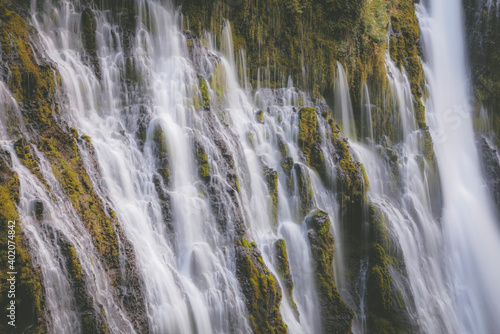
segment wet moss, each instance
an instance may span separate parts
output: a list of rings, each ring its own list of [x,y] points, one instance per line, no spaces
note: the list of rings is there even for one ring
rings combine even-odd
[[[196,148],[196,158],[198,166],[198,173],[200,177],[204,180],[210,179],[210,173],[208,159],[206,152],[202,146]]]
[[[67,262],[68,270],[70,274],[72,279],[77,280],[81,280],[82,276],[81,269],[81,265],[79,261],[75,250],[73,246],[69,246],[66,251],[67,253]]]
[[[287,327],[283,322],[279,309],[280,302],[282,297],[280,288],[273,276],[266,267],[259,251],[254,243],[250,244],[246,240],[242,239],[237,241],[236,246],[236,264],[237,276],[242,288],[242,291],[245,297],[247,309],[249,314],[249,321],[253,331],[257,334],[264,333],[287,333]]]
[[[274,244],[276,263],[277,263],[276,267],[279,276],[281,280],[284,284],[286,294],[291,305],[295,312],[295,315],[298,319],[299,315],[298,310],[293,298],[293,288],[294,288],[288,257],[285,240],[279,238]]]
[[[341,298],[334,281],[333,274],[334,240],[330,232],[330,220],[327,213],[316,209],[314,212],[310,213],[306,219],[306,223],[309,229],[308,235],[314,266],[314,275],[321,311],[322,327],[324,333],[350,333],[354,314],[352,311]]]
[[[68,149],[68,144],[74,144],[75,139],[67,133],[53,129],[54,138],[42,138],[39,148],[48,158],[55,176],[60,182],[63,189],[72,203],[77,212],[89,230],[93,238],[95,246],[111,267],[118,266],[118,247],[117,240],[112,221],[105,212],[101,200],[94,192],[91,183],[77,149],[75,152],[73,145]]]
[[[38,65],[34,51],[29,44],[29,28],[26,22],[17,14],[6,9],[0,5],[0,29],[2,33],[0,40],[2,50],[5,54],[5,60],[10,63],[10,68],[14,70],[13,79],[9,81],[9,87],[17,101],[29,101],[35,106],[28,115],[29,121],[38,122],[42,124],[47,124],[52,113],[56,79],[53,71],[49,65]],[[31,126],[37,126],[36,123]]]
[[[48,188],[48,186],[39,168],[38,163],[31,153],[31,149],[30,144],[23,138],[19,138],[14,144],[14,148],[18,157],[25,167],[27,167],[40,181],[43,184]]]
[[[424,153],[424,156],[429,164],[433,166],[435,161],[434,157],[435,157],[434,153],[434,149],[432,139],[429,131],[428,129],[423,132],[423,138],[422,149]]]
[[[313,207],[314,203],[313,202],[314,194],[312,190],[311,181],[309,176],[307,170],[299,164],[295,163],[293,168],[295,173],[296,179],[297,189],[299,200],[299,208],[298,212],[301,219],[305,217]]]
[[[403,0],[398,2],[396,9],[391,16],[391,23],[394,34],[391,35],[389,52],[391,57],[400,68],[405,68],[411,84],[412,93],[417,101],[422,97],[422,88],[424,84],[424,76],[422,66],[418,58],[419,54],[419,45],[420,33],[418,24],[415,13],[414,0]]]
[[[275,228],[278,226],[278,209],[279,205],[278,188],[278,175],[277,171],[270,169],[266,169],[266,180],[270,197],[271,219],[272,222]]]
[[[17,272],[16,291],[16,321],[19,331],[34,330],[32,332],[45,333],[46,327],[43,318],[43,307],[44,303],[42,291],[42,280],[41,273],[33,266],[27,242],[24,237],[22,226],[15,206],[19,204],[19,180],[17,175],[9,167],[10,161],[10,157],[7,152],[0,151],[0,231],[2,231],[2,238],[0,238],[0,255],[5,261],[0,262],[0,308],[5,311],[10,301],[8,297],[9,285],[7,279],[9,277],[7,273],[14,270]],[[8,241],[15,241],[15,256],[14,269],[7,267],[11,265],[7,262],[8,256]],[[10,327],[6,322],[10,320],[6,317],[2,317],[0,321],[0,331],[7,333]],[[15,236],[12,240],[8,238],[10,229],[9,221],[15,221],[14,228]]]
[[[82,141],[83,139],[91,148],[92,146],[91,138],[90,137],[86,135],[82,135],[81,137]]]
[[[209,110],[210,108],[210,99],[209,95],[208,86],[204,79],[201,77],[199,77],[199,89],[201,93],[203,101],[203,108],[204,106],[205,110]]]
[[[364,176],[361,168],[359,164],[355,162],[350,154],[349,148],[346,139],[342,139],[333,138],[332,140],[335,148],[338,162],[337,175],[337,194],[339,203],[346,214],[349,214],[361,211],[366,195],[366,190]]]
[[[313,149],[314,142],[316,141],[318,124],[317,119],[316,110],[313,108],[305,107],[300,109],[299,114],[299,128],[298,143],[299,147],[306,157],[307,164],[310,164],[310,156]]]
[[[299,110],[299,128],[298,143],[299,147],[304,154],[307,164],[315,170],[323,181],[327,184],[329,183],[329,175],[327,175],[324,155],[321,146],[321,142],[318,130],[317,112],[314,108],[304,107]]]
[[[258,122],[263,124],[264,122],[264,112],[262,110],[258,110],[255,114],[255,117]]]

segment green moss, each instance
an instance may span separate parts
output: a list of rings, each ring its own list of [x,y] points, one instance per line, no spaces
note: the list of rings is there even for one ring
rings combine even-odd
[[[260,123],[264,123],[264,112],[262,110],[258,110],[255,114],[255,116],[256,120]]]
[[[210,84],[211,88],[215,90],[219,104],[221,103],[225,95],[226,89],[227,89],[226,80],[226,75],[225,70],[221,63],[217,63],[217,64],[214,70],[210,79]]]
[[[296,163],[294,165],[294,169],[296,177],[296,181],[298,189],[297,190],[299,198],[299,215],[301,219],[307,215],[309,211],[313,208],[313,200],[314,194],[312,190],[311,181],[309,176],[307,172],[303,167]]]
[[[0,152],[0,174],[2,178],[2,182],[0,182],[0,230],[3,231],[3,236],[0,240],[0,256],[5,259],[0,265],[0,308],[5,310],[9,302],[8,295],[9,285],[7,281],[9,269],[7,260],[8,256],[8,232],[10,230],[8,221],[15,221],[14,229],[15,235],[15,270],[17,271],[16,292],[16,322],[21,330],[27,330],[29,327],[34,332],[45,333],[45,325],[43,321],[43,310],[42,280],[40,272],[33,267],[27,243],[24,237],[22,226],[17,211],[16,206],[19,202],[19,178],[9,167],[6,162],[11,158],[3,152]],[[5,317],[0,320],[0,331],[7,332],[10,327],[6,324],[9,318]]]
[[[281,334],[287,332],[287,328],[284,324],[279,310],[279,306],[282,297],[281,290],[274,277],[265,266],[259,251],[253,242],[248,248],[248,242],[244,239],[237,241],[237,257],[236,265],[238,278],[242,287],[242,291],[245,297],[251,327],[255,333],[272,333]]]
[[[305,107],[300,109],[299,114],[299,127],[298,144],[301,151],[305,154],[307,163],[310,164],[310,157],[313,146],[317,136],[317,126],[318,128],[316,112],[314,108]]]
[[[390,45],[390,56],[400,68],[404,67],[408,75],[410,81],[412,93],[417,101],[422,97],[422,88],[424,84],[424,76],[422,66],[418,58],[419,54],[418,45],[420,37],[419,27],[415,13],[414,0],[403,0],[398,2],[396,9],[391,16],[391,22],[393,31],[397,33],[391,36]]]
[[[14,143],[14,148],[18,157],[25,167],[27,167],[40,181],[43,184],[48,188],[48,186],[39,168],[38,163],[31,153],[31,148],[28,142],[23,138],[21,138]]]
[[[82,276],[81,269],[81,265],[79,261],[75,250],[73,246],[69,246],[66,251],[67,255],[67,262],[68,270],[70,274],[72,279],[77,280],[81,280]]]
[[[271,220],[275,227],[279,226],[278,225],[278,209],[279,205],[278,188],[278,174],[275,170],[269,169],[266,172],[266,180],[269,192],[270,198]]]
[[[432,139],[429,130],[425,130],[423,133],[423,137],[422,148],[423,152],[426,159],[430,164],[431,166],[434,165],[434,151]]]
[[[97,43],[96,42],[96,30],[97,26],[95,21],[91,10],[87,8],[82,13],[81,20],[81,24],[82,40],[84,48],[89,55],[95,56],[96,54]]]
[[[334,281],[333,274],[334,240],[330,232],[330,220],[327,213],[317,209],[306,218],[306,223],[309,229],[308,236],[310,244],[313,261],[315,267],[314,274],[316,286],[320,303],[322,324],[323,328],[334,333],[350,333],[354,313],[341,298]]]
[[[253,137],[252,131],[251,133],[250,131],[246,133],[247,137],[247,140],[251,147],[254,148],[255,148],[254,139],[254,135]]]
[[[48,65],[38,65],[37,57],[29,44],[29,28],[26,22],[20,16],[13,12],[9,11],[0,5],[0,30],[2,33],[0,41],[2,50],[9,57],[10,63],[15,65],[11,66],[12,74],[12,78],[9,82],[9,87],[13,93],[17,101],[29,101],[37,106],[33,113],[30,114],[30,121],[46,124],[49,120],[52,113],[55,90],[55,79],[53,71]]]
[[[97,249],[104,257],[110,267],[118,265],[118,245],[112,222],[105,212],[101,200],[94,192],[90,181],[78,152],[73,149],[75,139],[68,134],[54,127],[54,137],[50,138],[42,138],[39,149],[45,153],[48,158],[55,176],[61,183],[63,189],[72,203],[77,212],[89,230],[92,236]],[[71,149],[68,148],[67,144],[71,144]]]
[[[90,137],[86,135],[82,135],[81,137],[82,141],[83,139],[91,148],[92,146],[91,138]]]
[[[292,193],[294,188],[294,176],[292,172],[292,171],[294,167],[294,162],[292,158],[291,157],[287,157],[280,160],[280,165],[282,169],[286,176],[286,179],[287,189],[289,193]]]
[[[337,175],[337,194],[339,202],[342,208],[348,211],[360,211],[365,199],[367,187],[366,188],[361,167],[358,168],[358,164],[354,162],[350,153],[346,140],[334,138],[332,140],[336,149],[338,162]]]
[[[369,180],[366,171],[365,166],[362,164],[359,165],[362,175],[363,175],[363,179],[365,187],[365,191],[368,191],[369,189]]]
[[[278,146],[282,159],[284,159],[288,157],[289,156],[288,147],[287,143],[283,140],[282,136],[278,134],[277,136],[277,140]]]
[[[290,303],[294,310],[297,317],[299,316],[297,307],[294,301],[293,296],[293,289],[294,287],[291,272],[290,274],[290,269],[285,241],[282,239],[278,239],[274,244],[276,263],[277,263],[276,267],[278,274],[280,278],[284,284],[286,294]]]
[[[210,173],[208,159],[206,152],[202,147],[197,147],[196,150],[196,156],[198,167],[198,173],[200,177],[204,180],[210,179]]]
[[[200,76],[199,79],[199,89],[201,93],[203,101],[203,105],[206,111],[210,109],[210,101],[208,88],[207,84],[204,79]]]

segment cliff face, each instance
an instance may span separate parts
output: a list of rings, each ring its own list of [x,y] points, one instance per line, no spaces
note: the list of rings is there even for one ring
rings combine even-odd
[[[347,243],[348,271],[353,283],[357,278],[356,267],[362,258],[369,257],[368,303],[368,328],[376,332],[389,328],[395,332],[403,332],[411,329],[404,300],[391,280],[390,268],[399,267],[400,255],[392,253],[381,214],[367,200],[368,180],[363,167],[351,155],[348,140],[341,137],[331,109],[320,102],[323,96],[331,105],[339,61],[346,69],[355,111],[355,120],[359,125],[363,84],[367,83],[374,106],[376,141],[384,137],[397,142],[399,138],[390,120],[397,116],[387,90],[386,51],[399,68],[406,71],[410,80],[416,119],[425,136],[424,143],[428,160],[432,162],[433,154],[422,105],[423,73],[418,57],[419,32],[412,0],[335,1],[327,0],[218,1],[186,0],[175,3],[181,5],[191,61],[195,62],[205,30],[212,32],[219,44],[225,20],[231,23],[233,46],[239,63],[246,61],[249,81],[254,86],[278,88],[291,76],[297,88],[314,96],[317,108],[305,107],[296,110],[299,158],[294,161],[287,145],[276,133],[270,134],[279,147],[280,165],[274,170],[262,163],[269,195],[270,219],[276,228],[278,224],[280,191],[297,194],[299,221],[305,220],[315,272],[313,276],[318,294],[323,332],[350,333],[353,317],[351,307],[342,300],[334,278],[334,242],[329,214],[316,209],[310,171],[315,172],[323,186],[336,195],[343,232],[342,237]],[[7,126],[14,150],[21,163],[51,192],[38,155],[43,154],[69,202],[89,233],[99,261],[103,263],[109,278],[112,298],[119,300],[137,333],[151,330],[148,321],[144,282],[136,262],[136,254],[124,231],[113,206],[90,176],[89,161],[96,167],[99,163],[90,137],[69,127],[63,116],[62,82],[57,68],[34,43],[40,36],[28,23],[28,3],[3,1],[0,7],[1,76],[20,107],[20,118],[12,109]],[[293,307],[293,278],[284,240],[277,241],[278,276],[272,273],[256,244],[244,239],[248,229],[241,194],[245,179],[237,168],[239,147],[235,139],[219,130],[224,121],[222,102],[225,89],[215,55],[210,55],[214,67],[208,77],[200,71],[196,73],[198,80],[193,89],[193,110],[203,115],[205,137],[193,135],[192,143],[200,192],[216,216],[217,228],[231,240],[235,259],[235,273],[244,296],[250,326],[255,333],[285,333],[287,329],[279,312],[283,296],[287,296]],[[135,2],[108,1],[82,1],[76,6],[81,18],[82,58],[100,81],[103,75],[98,54],[96,6],[109,11],[118,26],[124,57],[119,73],[119,81],[125,91],[141,91],[145,84],[131,51],[138,19],[146,26],[151,23],[143,12],[139,18]],[[144,110],[147,103],[142,101],[141,117],[133,136],[143,151],[151,148],[155,161],[154,187],[161,204],[161,218],[175,246],[175,225],[172,221],[172,153],[165,132]],[[83,326],[91,332],[108,332],[107,315],[92,299],[87,290],[88,273],[83,270],[74,245],[60,237],[61,255],[78,308],[77,315]],[[27,242],[23,239],[18,246],[18,264],[21,268],[19,305],[32,311],[21,314],[20,318],[32,332],[41,333],[46,330],[43,309],[45,294],[40,268],[33,267]],[[18,181],[7,152],[1,152],[0,215],[3,221],[17,219]],[[270,112],[260,110],[255,115],[257,124],[267,126],[271,121]],[[398,160],[386,146],[384,153],[395,167]],[[370,225],[370,237],[362,242],[366,220]],[[249,131],[246,139],[254,146],[253,132]],[[44,210],[41,204],[37,220],[43,221]],[[0,295],[5,297],[7,285],[0,286]],[[494,94],[484,99],[494,104]],[[282,291],[277,278],[286,282]],[[280,176],[286,187],[278,187]],[[223,179],[223,187],[213,180]],[[0,307],[7,302],[0,298]],[[215,144],[209,146],[206,137]]]
[[[186,29],[200,38],[205,30],[213,32],[215,36],[220,36],[224,20],[229,20],[232,30],[235,54],[244,49],[248,69],[246,73],[255,89],[259,78],[262,86],[281,86],[291,76],[296,87],[319,96],[332,97],[337,66],[337,62],[342,63],[349,74],[349,84],[355,109],[358,110],[361,103],[361,85],[367,82],[375,95],[384,91],[386,73],[384,55],[389,46],[387,34],[391,24],[390,45],[391,57],[401,66],[406,68],[412,81],[412,89],[416,97],[420,97],[423,80],[423,73],[418,58],[419,31],[415,16],[414,2],[410,0],[390,1],[385,0],[363,1],[296,0],[292,1],[273,0],[269,1],[228,1],[178,0],[176,4],[181,5],[185,18]]]

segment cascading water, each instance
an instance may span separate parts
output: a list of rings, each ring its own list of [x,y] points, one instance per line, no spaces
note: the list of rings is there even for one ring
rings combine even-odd
[[[41,47],[60,72],[63,94],[60,99],[63,120],[83,134],[90,136],[97,166],[85,144],[78,144],[86,169],[98,195],[113,208],[125,236],[133,247],[143,283],[150,330],[156,333],[179,332],[225,333],[250,332],[246,307],[235,273],[234,251],[231,246],[236,221],[243,219],[247,222],[249,239],[255,240],[269,269],[279,278],[273,245],[282,237],[290,255],[290,270],[293,276],[293,304],[285,292],[280,310],[290,333],[315,333],[321,331],[307,226],[297,208],[297,192],[287,190],[287,178],[281,166],[284,149],[293,161],[301,161],[297,140],[297,112],[299,97],[290,80],[288,88],[279,90],[259,89],[255,98],[261,111],[259,122],[256,106],[247,92],[239,88],[229,25],[224,28],[222,44],[225,58],[198,44],[188,46],[188,42],[179,29],[179,14],[152,1],[137,0],[138,21],[129,64],[124,58],[123,37],[108,12],[94,11],[96,28],[96,60],[92,61],[85,55],[82,39],[81,15],[71,2],[62,2],[55,6],[51,2],[32,7],[44,10],[32,14],[32,23],[40,34]],[[70,207],[41,152],[37,152],[54,198],[50,198],[33,175],[17,161],[12,168],[20,174],[23,202],[43,201],[50,230],[41,232],[29,214],[29,204],[24,204],[19,207],[31,247],[39,253],[34,263],[44,269],[41,275],[46,283],[49,328],[54,332],[82,332],[65,266],[52,260],[63,257],[49,234],[62,233],[65,241],[74,246],[87,280],[87,292],[94,301],[96,313],[101,309],[110,332],[135,332],[121,305],[115,305],[105,272],[96,259],[89,235],[82,231],[78,217],[74,211],[57,212],[59,206]],[[334,235],[338,236],[335,194],[325,188],[314,171],[299,162],[295,167],[310,180],[314,206],[331,213]],[[279,214],[274,223],[267,178],[274,173],[278,176]],[[221,194],[216,208],[208,199],[199,159],[205,160],[211,175],[209,191]],[[236,201],[228,197],[226,175],[234,175],[241,194]],[[124,86],[120,78],[123,72],[132,72],[138,82]],[[330,175],[335,167],[330,158],[327,162]],[[341,236],[335,245],[341,255]],[[303,94],[306,106],[314,104]],[[212,115],[203,110],[211,107],[215,110]],[[286,291],[284,282],[279,279],[282,291]],[[62,222],[70,220],[73,224],[65,226]],[[169,181],[162,183],[159,174]]]
[[[58,97],[60,120],[91,138],[91,145],[78,140],[77,147],[95,192],[107,209],[113,209],[120,227],[119,254],[122,277],[130,267],[125,260],[128,247],[132,247],[144,300],[149,333],[249,333],[252,327],[238,275],[234,242],[238,232],[255,243],[262,253],[261,260],[277,280],[283,294],[279,312],[290,333],[329,332],[321,324],[321,297],[315,279],[315,264],[308,221],[316,208],[328,213],[331,223],[329,230],[335,239],[334,277],[342,298],[357,312],[353,332],[367,333],[367,284],[370,274],[368,254],[359,259],[357,281],[352,282],[341,216],[342,210],[337,202],[337,167],[329,142],[333,131],[322,111],[328,109],[322,100],[315,101],[293,87],[292,78],[282,75],[282,89],[264,88],[272,82],[270,65],[258,72],[257,89],[252,97],[243,50],[235,55],[230,23],[225,21],[220,42],[208,32],[204,34],[205,45],[182,34],[183,18],[171,5],[148,0],[135,0],[136,22],[130,32],[124,32],[109,11],[91,10],[96,29],[95,54],[89,52],[83,29],[81,7],[68,1],[33,3],[31,20],[41,39],[34,42],[57,68],[62,83]],[[500,327],[494,312],[500,308],[499,270],[491,265],[500,254],[497,220],[482,178],[469,114],[460,109],[469,94],[463,54],[460,2],[451,0],[446,3],[433,2],[430,6],[417,5],[427,59],[426,73],[431,97],[425,102],[442,184],[444,207],[441,220],[435,212],[440,198],[431,185],[439,180],[423,147],[424,133],[415,121],[411,88],[407,76],[386,55],[388,95],[394,116],[394,137],[398,142],[391,148],[387,141],[375,145],[374,116],[378,111],[371,104],[368,85],[363,85],[361,130],[358,142],[346,73],[338,62],[334,92],[335,112],[355,156],[364,164],[370,185],[368,201],[382,213],[396,255],[403,259],[405,269],[389,267],[393,282],[416,330],[428,333],[491,332]],[[18,208],[35,266],[41,268],[45,292],[47,327],[51,333],[82,332],[90,321],[112,333],[135,333],[139,327],[111,281],[114,274],[106,270],[90,235],[64,191],[44,153],[31,144],[45,184],[18,160],[7,126],[0,127],[1,145],[12,157],[12,168],[20,177],[20,203]],[[324,168],[322,175],[305,163],[299,142],[299,111],[300,106],[313,107]],[[16,100],[0,81],[0,119],[3,124],[15,124],[29,141]],[[292,292],[279,264],[277,244],[285,240],[293,286]],[[68,252],[80,261],[83,286],[76,287],[66,259]],[[303,183],[307,184],[308,206],[303,206]],[[130,51],[125,46],[127,36],[131,42]],[[6,119],[6,115],[17,115],[16,120]]]
[[[500,279],[500,269],[492,264],[500,255],[500,233],[498,227],[498,220],[481,172],[477,149],[475,145],[470,100],[471,95],[468,83],[464,41],[463,14],[460,0],[459,1],[430,2],[418,7],[418,12],[423,38],[423,47],[428,62],[425,68],[427,80],[431,94],[426,106],[428,111],[429,125],[434,139],[438,166],[441,174],[444,204],[443,213],[443,225],[444,245],[448,252],[448,263],[453,293],[453,305],[459,321],[461,331],[478,333],[495,332],[500,326],[496,312],[500,307],[500,290],[497,283]]]

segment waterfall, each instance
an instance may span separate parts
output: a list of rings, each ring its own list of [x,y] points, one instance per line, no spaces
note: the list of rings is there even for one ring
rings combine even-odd
[[[425,70],[431,96],[425,104],[428,110],[429,124],[435,144],[437,160],[441,176],[444,201],[443,221],[444,245],[448,252],[448,263],[453,293],[453,303],[462,331],[473,333],[495,332],[500,326],[495,310],[499,309],[500,291],[497,283],[500,279],[500,268],[491,265],[500,255],[498,220],[481,171],[477,149],[475,145],[470,101],[471,91],[468,82],[464,42],[463,13],[460,1],[428,2],[423,6],[418,6],[418,13],[422,31],[424,51],[428,62]]]
[[[279,73],[268,58],[266,67],[258,68],[255,88],[248,74],[246,50],[236,50],[230,21],[225,21],[213,32],[203,32],[200,40],[182,29],[190,25],[170,1],[131,0],[134,21],[125,25],[112,11],[86,7],[78,1],[32,1],[29,20],[37,35],[29,41],[44,61],[57,71],[55,124],[71,135],[71,147],[86,176],[94,205],[101,206],[117,243],[116,266],[110,269],[95,240],[93,232],[79,214],[47,152],[35,144],[37,133],[23,119],[23,105],[8,88],[8,82],[0,82],[0,146],[13,158],[10,167],[19,177],[19,203],[17,208],[34,267],[39,268],[44,288],[44,317],[49,333],[81,333],[94,327],[110,333],[251,333],[254,320],[244,289],[255,289],[241,284],[238,243],[243,244],[245,259],[255,258],[266,274],[256,276],[257,281],[276,282],[281,298],[277,315],[293,334],[330,332],[323,322],[324,296],[317,278],[318,262],[310,220],[320,212],[329,223],[323,232],[332,237],[333,266],[326,269],[333,277],[335,292],[347,311],[354,334],[370,332],[369,279],[372,274],[369,231],[376,215],[386,240],[383,251],[391,254],[386,274],[407,330],[426,333],[488,333],[499,329],[500,322],[495,312],[500,309],[500,270],[495,262],[500,256],[500,235],[496,213],[483,177],[473,131],[460,0],[416,3],[425,59],[424,65],[428,94],[422,101],[415,101],[408,74],[385,53],[386,88],[375,97],[368,83],[361,84],[361,128],[356,130],[348,70],[337,62],[333,90],[335,122],[325,100],[295,89],[292,76],[307,82],[306,73],[313,73],[302,54],[302,75]],[[342,146],[359,180],[362,204],[341,203],[344,162],[338,156]],[[306,153],[300,143],[300,129],[304,110],[310,110],[315,152]],[[33,155],[37,170],[28,167],[15,146],[22,145]],[[416,120],[415,103],[425,104],[428,128]],[[392,117],[385,119],[391,133],[380,139],[380,111]],[[353,222],[344,216],[350,205],[361,211]],[[359,228],[359,244],[352,245],[348,229]],[[86,20],[95,31],[95,40],[89,41]],[[271,81],[281,80],[282,88],[270,89]],[[487,0],[488,8],[498,6],[498,1]],[[383,100],[385,111],[372,103]],[[321,167],[312,162],[320,155]],[[428,145],[432,136],[435,152]],[[488,123],[486,110],[481,121]],[[251,276],[248,285],[257,284]]]

